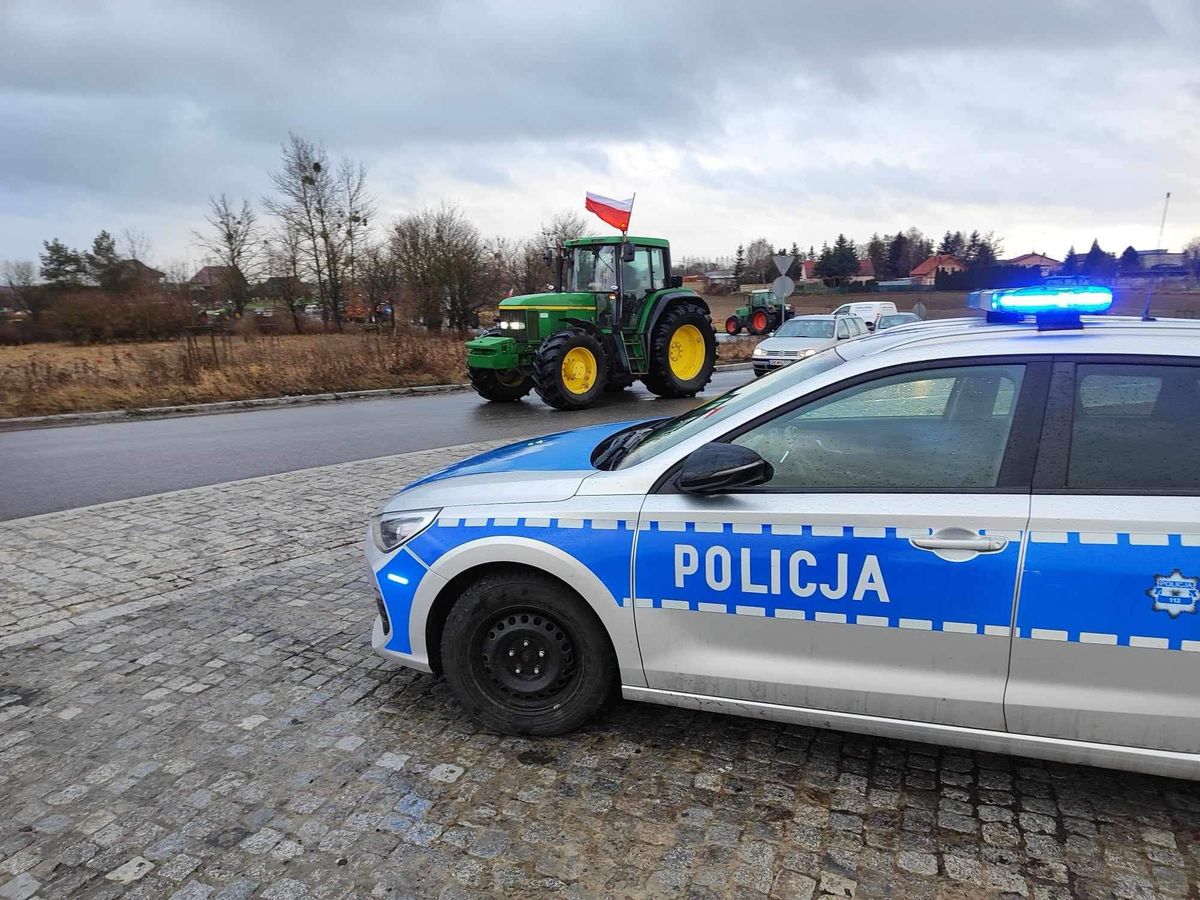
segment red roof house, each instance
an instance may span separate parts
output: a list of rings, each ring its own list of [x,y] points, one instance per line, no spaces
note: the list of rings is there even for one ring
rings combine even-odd
[[[934,285],[937,271],[941,269],[950,272],[964,271],[967,266],[951,254],[934,254],[919,264],[909,273],[914,284],[929,285]]]

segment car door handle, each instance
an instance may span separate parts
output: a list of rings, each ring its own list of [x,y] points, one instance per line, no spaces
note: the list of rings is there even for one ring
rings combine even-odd
[[[935,535],[925,538],[910,538],[910,544],[916,548],[933,551],[942,550],[955,550],[976,553],[991,553],[1003,550],[1008,545],[1008,539],[1003,537],[986,536],[964,537],[940,537]]]

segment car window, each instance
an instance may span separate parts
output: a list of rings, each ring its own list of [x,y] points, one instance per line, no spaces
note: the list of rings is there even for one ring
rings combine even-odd
[[[856,490],[987,489],[997,485],[1025,366],[1007,365],[954,367],[898,374],[857,385],[775,417],[737,437],[733,442],[756,450],[776,471],[766,488],[791,490],[820,489]]]
[[[1068,463],[1067,487],[1078,489],[1103,490],[1157,490],[1167,493],[1177,490],[1200,490],[1200,366],[1079,364],[1076,369],[1075,409]]]
[[[855,336],[864,334],[867,330],[864,320],[859,319],[854,319],[850,321]]]
[[[647,437],[634,449],[621,459],[616,468],[623,469],[640,463],[732,416],[770,399],[777,397],[805,381],[842,364],[844,360],[831,348],[771,373],[768,378],[755,379],[740,387],[733,389],[666,422]]]
[[[831,339],[834,335],[834,323],[832,319],[813,319],[793,318],[782,324],[776,332],[775,336],[780,337],[823,339]]]
[[[837,324],[837,339],[845,339],[849,337],[849,327],[845,318],[841,318]]]

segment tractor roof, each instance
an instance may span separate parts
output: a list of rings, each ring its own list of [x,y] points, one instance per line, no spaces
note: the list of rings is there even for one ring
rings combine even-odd
[[[618,235],[586,237],[564,241],[564,246],[569,247],[615,244],[621,244],[622,238]],[[665,239],[649,237],[627,236],[624,240],[635,245],[668,248],[670,243]]]

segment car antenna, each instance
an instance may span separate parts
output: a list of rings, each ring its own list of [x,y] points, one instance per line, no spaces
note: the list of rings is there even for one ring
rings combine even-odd
[[[1147,292],[1141,319],[1143,321],[1156,321],[1150,314],[1151,299],[1154,285],[1152,277],[1148,282]],[[1171,194],[1167,191],[1165,197],[1163,211],[1160,223],[1160,229],[1158,237],[1158,244],[1156,249],[1161,248],[1162,244],[1168,207]]]

